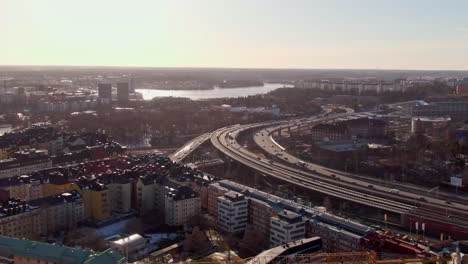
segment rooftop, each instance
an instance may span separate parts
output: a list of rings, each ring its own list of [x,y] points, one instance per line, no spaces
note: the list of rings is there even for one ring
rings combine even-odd
[[[451,118],[449,117],[440,117],[436,116],[432,117],[424,116],[419,116],[417,117],[412,117],[412,120],[416,120],[426,122],[447,122],[451,121]]]
[[[231,201],[240,201],[245,199],[244,195],[237,192],[231,191],[229,191],[224,194],[224,197]]]
[[[48,262],[73,264],[76,263],[124,263],[124,256],[113,250],[107,250],[103,252],[95,252],[91,250],[74,248],[52,244],[37,242],[29,240],[20,239],[0,236],[0,255],[7,257],[13,256],[21,256]]]
[[[166,195],[173,200],[177,201],[182,200],[184,200],[199,197],[199,194],[192,189],[192,188],[185,186],[181,186],[176,189],[172,189],[172,187]]]
[[[287,210],[283,210],[282,212],[278,213],[277,218],[290,224],[295,223],[302,221],[302,217],[301,215],[291,211]]]
[[[287,210],[290,212],[304,217],[310,221],[314,221],[323,225],[325,225],[345,233],[358,237],[364,236],[373,230],[367,226],[351,220],[339,217],[329,213],[323,212],[322,208],[306,206],[291,200],[272,195],[228,180],[222,180],[212,184],[217,185],[228,190],[233,190],[237,192],[242,193],[250,200],[264,204],[272,208],[277,212]]]
[[[70,191],[59,194],[46,197],[30,201],[29,204],[32,206],[37,206],[52,205],[50,206],[57,205],[72,202],[79,200],[82,198],[79,192],[75,190],[71,190],[73,191]]]

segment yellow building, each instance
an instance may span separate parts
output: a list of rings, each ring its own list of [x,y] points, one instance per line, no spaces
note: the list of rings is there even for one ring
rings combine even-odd
[[[80,192],[83,198],[85,206],[85,212],[86,218],[90,218],[96,221],[100,221],[109,218],[111,214],[109,202],[109,191],[107,187],[103,184],[99,182],[95,179],[80,179],[74,187]]]
[[[75,190],[77,189],[75,183],[66,181],[67,182],[55,182],[51,183],[43,184],[42,188],[42,192],[44,197],[55,195],[66,192],[66,191]]]
[[[23,175],[5,180],[4,184],[0,188],[0,197],[2,200],[6,200],[9,198],[13,198],[20,199],[25,201],[29,201],[42,198],[59,194],[72,190],[76,190],[75,183],[69,181],[63,177],[47,178],[41,179],[33,178],[28,175]]]

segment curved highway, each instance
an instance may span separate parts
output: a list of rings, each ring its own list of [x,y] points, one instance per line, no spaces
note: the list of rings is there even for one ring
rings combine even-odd
[[[210,139],[210,133],[205,133],[191,140],[185,144],[180,148],[168,157],[174,162],[180,162],[194,150],[197,148],[209,139]]]
[[[293,121],[269,122],[223,128],[211,133],[211,141],[213,145],[228,157],[264,174],[311,190],[342,199],[368,206],[399,214],[408,215],[423,219],[429,219],[443,223],[449,223],[457,228],[457,231],[468,232],[468,221],[467,217],[449,216],[445,212],[453,213],[457,211],[466,213],[466,206],[459,204],[445,204],[445,201],[410,193],[393,193],[382,186],[375,186],[363,181],[359,181],[352,178],[348,179],[343,176],[337,176],[335,172],[325,168],[314,168],[309,171],[305,171],[295,166],[288,166],[260,156],[251,152],[237,143],[236,138],[239,134],[247,130],[261,129],[267,127],[280,127],[288,123],[294,122],[303,124],[305,122],[323,122],[350,114],[351,113],[337,114],[327,118],[328,113],[306,120],[302,119]],[[274,130],[266,129],[264,133],[270,133]]]
[[[289,163],[290,166],[300,166],[303,170],[314,171],[326,175],[334,175],[344,181],[353,182],[365,186],[371,187],[383,192],[390,192],[398,189],[398,193],[402,195],[412,197],[419,200],[424,199],[430,202],[440,202],[440,199],[434,199],[431,197],[425,197],[431,189],[425,189],[420,187],[410,186],[399,183],[386,183],[381,180],[362,175],[350,173],[326,167],[310,162],[305,161],[287,152],[285,148],[282,146],[274,139],[272,134],[284,129],[288,126],[281,126],[271,127],[258,131],[254,136],[254,141],[258,147],[259,147],[268,154],[273,157],[273,156],[285,163]],[[452,201],[456,200],[463,202],[468,202],[468,198],[444,193],[440,193],[440,196]],[[468,210],[468,206],[460,209]]]

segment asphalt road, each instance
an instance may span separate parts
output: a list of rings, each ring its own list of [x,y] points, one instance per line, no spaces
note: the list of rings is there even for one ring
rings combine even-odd
[[[181,161],[193,151],[209,139],[210,139],[210,133],[205,133],[195,138],[188,142],[168,157],[174,162],[179,162]]]
[[[273,144],[263,144],[273,129],[265,129],[263,134],[258,134],[255,140],[271,154],[282,153],[284,160],[289,161],[289,166],[251,152],[237,143],[236,138],[238,134],[247,130],[261,129],[265,127],[285,126],[286,122],[269,122],[256,124],[223,128],[216,131],[211,135],[211,141],[215,147],[231,158],[267,175],[322,193],[365,205],[397,213],[415,216],[452,224],[464,230],[468,225],[468,220],[466,216],[448,216],[448,214],[461,213],[467,213],[468,205],[455,203],[447,204],[443,200],[403,191],[392,191],[387,187],[374,185],[362,180],[356,179],[335,171],[313,164],[307,164],[309,170],[305,171],[297,166],[298,159],[282,150],[280,146]],[[326,117],[313,117],[309,121],[318,122],[323,122],[339,116],[347,115],[347,113]],[[289,123],[306,122],[307,120],[299,120],[289,121]]]

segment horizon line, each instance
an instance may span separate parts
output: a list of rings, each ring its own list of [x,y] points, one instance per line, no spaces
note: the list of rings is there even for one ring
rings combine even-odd
[[[217,70],[215,69],[224,70],[319,70],[323,71],[344,70],[369,71],[411,71],[434,72],[468,72],[468,69],[415,69],[393,68],[298,68],[294,68],[272,67],[271,68],[265,67],[230,67],[222,66],[218,67],[208,66],[128,66],[116,65],[112,66],[106,65],[70,65],[50,64],[46,65],[34,64],[0,64],[0,67],[65,67],[74,68],[72,67],[81,68],[114,68],[157,69],[208,69]]]

